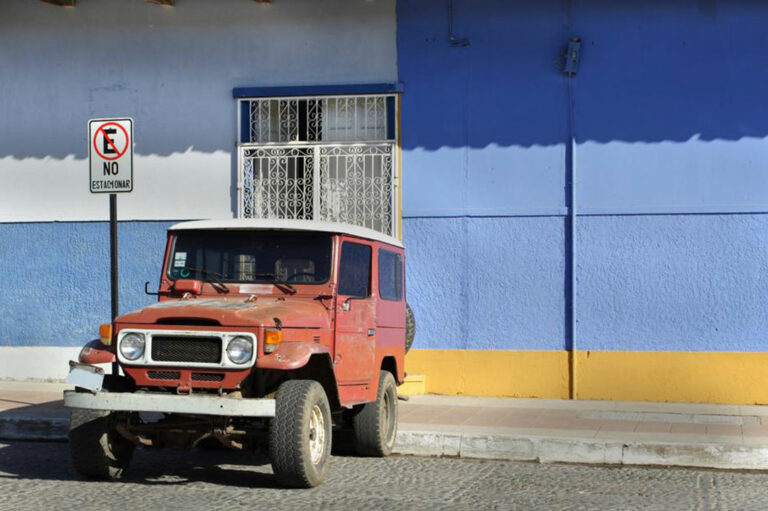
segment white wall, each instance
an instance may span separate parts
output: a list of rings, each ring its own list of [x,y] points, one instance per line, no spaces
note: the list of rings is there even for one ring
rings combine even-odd
[[[176,219],[232,216],[235,181],[236,108],[231,89],[240,86],[376,83],[397,81],[395,0],[362,1],[282,0],[263,5],[243,0],[182,0],[174,8],[162,7],[138,0],[80,0],[76,8],[69,10],[32,0],[3,0],[0,4],[0,131],[0,222],[104,220],[107,216],[107,198],[88,193],[86,122],[91,117],[132,116],[135,121],[134,193],[120,198],[120,219]]]

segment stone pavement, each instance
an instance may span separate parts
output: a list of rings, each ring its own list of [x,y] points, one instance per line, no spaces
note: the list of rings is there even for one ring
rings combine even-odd
[[[396,452],[402,454],[549,462],[643,465],[670,465],[738,469],[768,470],[768,406],[734,405],[487,398],[426,395],[411,397],[409,401],[400,403],[400,420]],[[62,383],[0,382],[0,439],[66,440],[68,413],[61,405],[61,391],[68,387]]]

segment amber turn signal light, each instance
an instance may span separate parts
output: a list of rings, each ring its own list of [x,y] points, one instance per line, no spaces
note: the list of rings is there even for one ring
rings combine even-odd
[[[99,336],[102,343],[107,346],[111,345],[112,335],[112,324],[101,324],[99,327]]]
[[[268,353],[274,351],[277,347],[283,340],[283,334],[282,330],[276,330],[268,329],[265,333],[265,338],[264,351]]]

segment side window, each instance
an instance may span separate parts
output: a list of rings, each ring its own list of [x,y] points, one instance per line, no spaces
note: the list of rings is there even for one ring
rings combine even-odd
[[[402,298],[402,260],[400,254],[382,249],[379,252],[379,276],[379,294],[382,299],[394,301],[400,301]]]
[[[371,246],[348,242],[343,242],[342,246],[340,263],[339,286],[338,294],[347,296],[362,297],[366,297],[370,295],[371,258]]]

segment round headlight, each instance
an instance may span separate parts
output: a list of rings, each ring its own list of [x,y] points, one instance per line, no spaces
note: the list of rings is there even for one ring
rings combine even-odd
[[[243,364],[251,360],[253,352],[253,344],[248,338],[240,336],[238,337],[234,337],[228,344],[226,350],[228,358],[235,364]]]
[[[139,359],[144,354],[145,348],[145,339],[142,334],[134,333],[129,333],[121,339],[119,347],[121,355],[127,360],[133,361]]]

